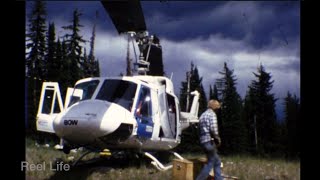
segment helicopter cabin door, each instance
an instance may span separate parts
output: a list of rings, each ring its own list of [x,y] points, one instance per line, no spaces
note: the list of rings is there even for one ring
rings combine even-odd
[[[174,126],[175,126],[174,122],[172,123],[171,124],[171,119],[173,122],[174,118],[174,112],[169,110],[170,107],[171,109],[174,108],[171,103],[171,98],[167,98],[166,88],[165,86],[161,86],[159,89],[158,94],[159,103],[160,113],[160,132],[159,136],[160,138],[164,138],[173,139],[176,131]],[[168,104],[168,103],[168,99],[170,103]],[[171,106],[169,107],[168,105],[169,105]]]
[[[174,96],[171,95],[167,93],[166,96],[167,94],[168,110],[168,122],[171,134],[172,134],[172,138],[176,137],[177,127],[177,107],[176,102]]]
[[[138,100],[136,105],[135,114],[136,119],[138,124],[138,128],[137,133],[139,137],[151,138],[153,132],[154,122],[153,124],[152,113],[152,104],[151,97],[150,88],[149,88],[145,86],[141,85],[140,92],[139,90]]]
[[[53,125],[53,121],[56,116],[64,109],[63,104],[60,92],[59,86],[57,82],[44,82],[42,87],[39,104],[37,116],[36,126],[38,131],[42,131],[52,133],[54,133]]]

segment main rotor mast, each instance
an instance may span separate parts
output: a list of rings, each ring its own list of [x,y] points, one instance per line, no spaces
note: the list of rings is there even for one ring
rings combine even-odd
[[[133,38],[137,42],[138,46],[140,52],[138,60],[134,63],[135,69],[139,75],[145,75],[149,70],[150,63],[148,60],[152,43],[153,43],[154,36],[149,36],[145,22],[145,20],[141,6],[140,1],[138,0],[106,0],[101,2],[111,18],[113,23],[115,26],[119,34],[125,33],[128,34],[129,38],[133,43]],[[145,54],[146,49],[147,53]]]

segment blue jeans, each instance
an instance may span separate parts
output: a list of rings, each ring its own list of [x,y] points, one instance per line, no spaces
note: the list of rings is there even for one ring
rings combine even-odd
[[[210,172],[213,167],[214,169],[214,180],[222,180],[221,173],[221,161],[217,153],[217,150],[214,143],[209,142],[202,144],[202,145],[207,157],[207,163],[202,169],[200,173],[197,177],[196,180],[204,180],[208,177]]]

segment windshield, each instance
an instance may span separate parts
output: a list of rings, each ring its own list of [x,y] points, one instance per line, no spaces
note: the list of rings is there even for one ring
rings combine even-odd
[[[105,100],[114,103],[116,103],[130,111],[131,111],[132,106],[137,87],[137,84],[134,83],[129,81],[120,80],[112,79],[107,79],[109,80],[105,80],[96,98],[96,99]]]
[[[96,88],[99,83],[99,80],[91,80],[93,81],[84,82],[76,85],[73,92],[69,105],[70,106],[75,103],[79,101],[86,100],[86,99],[90,99],[95,91]]]

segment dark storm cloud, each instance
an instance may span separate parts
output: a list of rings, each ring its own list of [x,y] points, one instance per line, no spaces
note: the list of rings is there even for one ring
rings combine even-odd
[[[148,26],[151,33],[155,33],[161,36],[175,40],[192,39],[197,37],[201,37],[206,38],[211,35],[220,34],[224,36],[229,34],[229,38],[233,38],[238,39],[244,36],[244,30],[241,30],[241,25],[237,19],[234,19],[235,16],[231,14],[232,15],[224,16],[229,13],[223,9],[229,3],[221,2],[172,2],[170,8],[163,5],[157,10],[152,11],[150,7],[145,8],[147,12],[145,15]],[[151,4],[156,4],[153,2],[148,2],[149,6]],[[222,28],[225,32],[221,33]],[[143,3],[147,5],[147,2]]]
[[[161,37],[169,38],[177,41],[182,40],[187,38],[191,39],[197,37],[207,38],[211,35],[219,34],[223,37],[238,40],[244,40],[257,49],[265,47],[272,43],[273,37],[284,43],[290,43],[289,39],[296,38],[300,33],[300,23],[299,19],[300,13],[299,2],[246,2],[212,2],[169,2],[167,5],[154,2],[143,2],[143,7],[145,11],[146,22],[151,33],[157,34]]]
[[[262,49],[272,44],[272,40],[276,39],[280,45],[287,45],[300,35],[300,6],[299,2],[289,1],[284,2],[280,1],[262,2],[243,1],[239,2],[227,1],[229,2],[207,1],[203,1],[197,2],[193,1],[157,2],[141,1],[147,26],[150,33],[158,35],[160,39],[165,38],[180,41],[187,39],[202,38],[208,38],[213,35],[217,35],[229,39],[246,41],[253,49]],[[75,2],[69,1],[66,2],[58,1],[56,2],[47,2],[48,21],[52,21],[55,18],[59,17],[68,21],[72,20],[72,11],[78,9],[82,14],[82,21],[86,20],[93,23],[95,14],[95,11],[99,11],[98,26],[107,31],[116,34],[116,30],[109,17],[99,1],[90,2],[86,1],[79,1]]]

